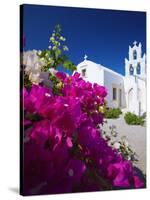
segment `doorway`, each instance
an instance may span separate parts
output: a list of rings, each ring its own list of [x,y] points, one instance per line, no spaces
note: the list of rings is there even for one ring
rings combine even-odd
[[[123,106],[122,105],[122,91],[123,90],[119,89],[119,107]]]
[[[128,110],[131,111],[132,111],[134,106],[133,97],[133,88],[131,88],[128,93]]]

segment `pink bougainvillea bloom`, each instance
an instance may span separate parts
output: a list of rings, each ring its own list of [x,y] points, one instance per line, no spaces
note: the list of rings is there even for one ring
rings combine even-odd
[[[130,181],[133,175],[132,172],[132,166],[130,162],[128,161],[122,161],[122,162],[111,164],[109,165],[108,170],[108,176],[110,179],[111,177],[113,181],[113,185],[115,186],[127,188],[131,185]]]
[[[61,72],[57,72],[56,76],[62,83],[62,87],[59,94],[53,94],[52,89],[45,86],[37,85],[32,85],[30,89],[23,88],[22,96],[23,94],[22,102],[24,109],[24,127],[25,131],[24,140],[24,192],[27,194],[35,194],[76,192],[104,190],[107,188],[140,188],[145,184],[135,172],[131,162],[124,159],[123,155],[116,150],[111,148],[102,136],[98,125],[103,124],[103,115],[99,110],[99,106],[104,106],[107,93],[106,89],[104,87],[97,84],[92,84],[82,79],[79,73],[69,76]]]
[[[144,185],[143,181],[136,175],[133,176],[135,188],[142,188]]]
[[[66,74],[61,72],[57,72],[56,75],[56,77],[62,81],[64,81],[66,77]]]
[[[23,100],[23,104],[25,111],[26,111],[30,113],[38,113],[39,109],[42,109],[40,108],[44,105],[45,107],[46,105],[49,101],[49,99],[52,95],[52,93],[50,89],[49,88],[37,85],[33,85],[30,92],[26,92],[28,91],[25,89],[23,91],[24,96]]]

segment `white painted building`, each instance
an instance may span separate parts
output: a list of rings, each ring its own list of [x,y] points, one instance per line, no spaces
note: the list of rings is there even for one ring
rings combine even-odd
[[[84,57],[84,61],[77,65],[77,70],[81,75],[84,79],[92,83],[98,83],[98,84],[106,87],[108,92],[108,94],[106,98],[108,106],[109,107],[116,108],[120,108],[125,111],[129,111],[134,113],[138,115],[141,115],[146,112],[146,54],[142,55],[142,46],[140,42],[137,46],[137,42],[133,42],[133,47],[129,46],[129,59],[125,58],[125,76],[122,75],[112,70],[105,67],[100,64],[95,63],[89,60],[87,60],[87,56]]]

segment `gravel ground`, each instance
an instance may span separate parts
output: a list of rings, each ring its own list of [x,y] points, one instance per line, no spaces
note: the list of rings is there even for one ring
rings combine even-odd
[[[117,119],[107,119],[107,123],[104,123],[104,125],[102,129],[105,131],[110,132],[109,126],[113,126],[112,125],[116,126],[116,128],[115,130],[117,131],[118,135],[116,138],[116,139],[120,139],[122,136],[126,136],[127,140],[128,140],[129,144],[136,153],[138,156],[139,161],[137,162],[136,166],[143,171],[144,175],[146,172],[146,126],[129,125],[128,126],[124,120],[123,115],[121,115],[121,117]]]

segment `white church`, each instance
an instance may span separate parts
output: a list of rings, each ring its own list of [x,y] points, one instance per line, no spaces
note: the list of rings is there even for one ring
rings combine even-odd
[[[77,70],[85,80],[90,82],[93,83],[98,83],[98,84],[106,87],[107,89],[108,94],[106,98],[108,107],[115,108],[121,108],[123,112],[127,112],[129,111],[136,114],[137,115],[141,115],[145,113],[146,111],[146,54],[142,54],[142,47],[141,43],[137,44],[136,40],[131,48],[131,46],[129,46],[129,53],[128,58],[125,58],[125,76],[122,75],[108,68],[103,66],[100,64],[95,63],[87,59],[87,56],[84,57],[84,61],[77,65]]]

